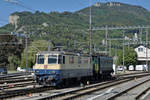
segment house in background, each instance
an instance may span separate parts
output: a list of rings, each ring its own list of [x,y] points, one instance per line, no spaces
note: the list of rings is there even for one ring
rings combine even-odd
[[[150,64],[150,49],[145,47],[146,46],[139,45],[141,46],[139,46],[136,48],[135,49],[136,52],[138,57],[137,56],[138,64],[138,65],[142,65],[146,64],[146,60],[147,61],[149,66]]]

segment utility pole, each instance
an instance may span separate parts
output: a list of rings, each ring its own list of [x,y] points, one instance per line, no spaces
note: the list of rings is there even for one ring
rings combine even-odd
[[[109,54],[111,57],[111,39],[109,42]]]
[[[89,7],[90,5],[89,9],[90,7],[89,12],[89,41],[90,49],[89,52],[91,56],[92,53],[92,28],[91,24],[92,24],[91,11],[92,7],[91,9],[92,5],[92,4],[91,0],[89,2]]]
[[[105,31],[105,51],[107,55],[107,40],[108,30],[108,26],[106,24]]]
[[[26,53],[26,70],[27,72],[28,64],[28,36],[27,35],[25,36],[26,40],[26,51],[25,49]]]
[[[130,43],[130,40],[128,40],[128,50],[130,46],[129,47]]]
[[[142,28],[139,29],[140,35],[140,44],[142,44]]]
[[[49,39],[48,44],[48,52],[50,52],[50,47],[51,49],[50,45],[50,41],[51,42]]]
[[[124,64],[125,66],[124,62],[125,58],[124,60],[124,38],[125,40],[124,29],[123,31],[123,71],[125,72]]]
[[[146,44],[145,42],[146,48],[146,63],[147,69],[149,69],[148,62],[148,49],[147,51],[148,47],[148,44],[147,46],[148,43],[147,44],[148,39],[148,28],[146,31]]]
[[[94,45],[94,52],[96,52],[96,42]]]

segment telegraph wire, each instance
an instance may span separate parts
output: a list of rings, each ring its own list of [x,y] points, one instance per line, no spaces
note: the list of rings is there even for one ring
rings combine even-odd
[[[35,11],[33,12],[38,11],[34,9],[25,4],[24,2],[20,1],[19,0],[20,4],[24,4],[21,6],[23,7],[30,10]]]
[[[19,6],[27,9],[35,12],[36,10],[33,9],[25,5],[22,1],[18,0],[4,0],[2,1],[6,2]]]
[[[2,19],[0,19],[1,22],[8,22],[8,20]]]

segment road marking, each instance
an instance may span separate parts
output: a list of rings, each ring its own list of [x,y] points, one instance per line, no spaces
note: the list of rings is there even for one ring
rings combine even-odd
[[[97,95],[93,97],[86,99],[88,100],[92,100],[102,96],[106,94],[107,94],[111,93],[114,88],[109,88],[108,90],[103,93],[99,95]]]

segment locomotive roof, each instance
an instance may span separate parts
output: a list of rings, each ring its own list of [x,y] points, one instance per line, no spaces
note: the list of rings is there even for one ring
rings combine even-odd
[[[86,54],[73,53],[73,52],[58,51],[40,51],[42,52],[38,52],[37,55],[46,54],[59,54],[70,55],[81,56],[79,55],[86,56],[90,56]]]
[[[72,52],[62,51],[40,51],[42,52],[38,52],[37,55],[46,54],[60,54],[61,56],[61,54],[65,55],[69,55],[80,56],[91,56],[88,54],[76,53]],[[105,54],[99,53],[95,53],[91,55],[94,56],[98,56],[109,57],[111,57]]]
[[[38,54],[47,54],[51,53],[56,54],[64,54],[64,52],[58,51],[42,51],[37,53]]]

